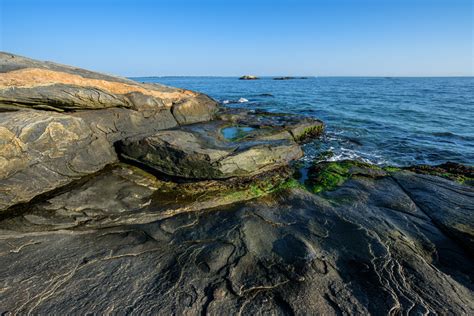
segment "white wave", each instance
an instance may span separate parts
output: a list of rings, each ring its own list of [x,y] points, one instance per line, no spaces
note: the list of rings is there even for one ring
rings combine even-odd
[[[383,157],[377,154],[373,153],[368,153],[355,150],[349,149],[342,147],[340,147],[338,151],[334,151],[333,155],[326,160],[331,161],[352,160],[356,160],[361,161],[367,163],[381,165],[388,163]]]
[[[229,104],[242,103],[249,102],[249,100],[245,98],[242,97],[237,100],[231,100],[227,99],[220,102],[223,104]]]

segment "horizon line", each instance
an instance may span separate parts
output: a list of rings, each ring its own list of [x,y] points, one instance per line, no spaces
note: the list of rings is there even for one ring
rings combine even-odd
[[[297,79],[303,80],[313,78],[474,78],[474,75],[394,75],[396,76],[390,75],[302,75],[304,76],[298,75],[293,76],[283,75],[264,75],[256,77],[260,78],[271,78],[288,77],[292,78],[288,80]],[[155,78],[178,77],[203,77],[226,78],[239,78],[243,75],[146,75],[144,76],[124,76],[129,79],[144,78]],[[245,80],[248,81],[253,81],[251,80]]]

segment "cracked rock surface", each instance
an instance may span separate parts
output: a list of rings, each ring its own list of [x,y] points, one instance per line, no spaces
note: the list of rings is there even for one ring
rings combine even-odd
[[[433,176],[402,171],[375,177],[360,171],[334,190],[313,194],[301,189],[282,190],[250,201],[215,208],[177,214],[163,219],[144,221],[140,214],[136,215],[138,223],[131,221],[106,227],[95,226],[52,229],[47,222],[30,222],[28,231],[24,229],[29,212],[2,220],[0,228],[0,304],[2,312],[53,314],[95,312],[99,313],[220,314],[312,314],[447,314],[470,315],[474,312],[473,281],[474,264],[471,257],[469,233],[459,227],[459,223],[472,227],[472,210],[474,191],[471,187]],[[93,191],[84,190],[82,194],[89,194],[89,210],[94,203],[105,212],[121,212],[122,203],[143,204],[159,185],[151,179],[134,184],[138,187],[120,186],[127,194],[117,197],[117,201],[105,203],[96,191],[107,192],[106,185],[96,185]],[[64,209],[78,207],[76,194],[62,195],[48,201],[51,210],[59,205]],[[160,201],[156,200],[148,206],[160,213]],[[440,203],[442,207],[435,212],[433,206]],[[131,182],[138,178],[127,173]]]

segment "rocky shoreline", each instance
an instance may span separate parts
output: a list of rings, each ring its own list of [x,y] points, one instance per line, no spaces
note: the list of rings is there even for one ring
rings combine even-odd
[[[305,182],[299,181],[294,163],[303,155],[301,143],[318,137],[325,131],[322,121],[300,116],[223,107],[207,96],[196,92],[153,84],[147,84],[0,52],[0,312],[45,314],[98,313],[223,314],[257,313],[286,314],[473,314],[474,192],[472,167],[453,164],[404,168],[378,167],[354,161],[314,163]]]

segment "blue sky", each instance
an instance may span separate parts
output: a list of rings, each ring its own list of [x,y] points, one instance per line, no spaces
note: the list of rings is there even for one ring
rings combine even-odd
[[[365,76],[473,76],[473,0],[293,0],[279,1],[217,0],[95,1],[61,0],[1,0],[0,50],[44,60],[51,60],[99,71],[126,76],[159,75],[240,75],[244,74],[273,75]]]

